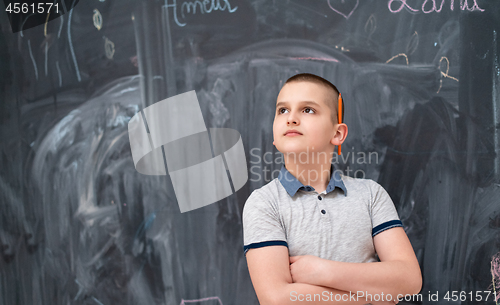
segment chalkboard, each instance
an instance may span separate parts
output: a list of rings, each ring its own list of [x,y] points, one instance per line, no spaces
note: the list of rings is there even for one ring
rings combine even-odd
[[[375,179],[387,190],[393,200],[420,263],[423,276],[422,300],[407,300],[406,304],[438,304],[429,296],[454,291],[467,293],[461,304],[496,304],[492,294],[485,301],[486,294],[500,289],[500,120],[500,3],[483,0],[310,0],[222,0],[200,1],[172,0],[92,0],[80,1],[65,14],[44,24],[13,33],[6,14],[1,14],[0,53],[0,304],[258,304],[243,254],[242,209],[250,193],[276,177],[283,159],[272,143],[272,126],[277,95],[285,80],[301,71],[317,74],[336,84],[345,99],[345,121],[350,131],[336,165],[352,177]],[[145,176],[135,170],[126,126],[137,112],[159,101],[195,89],[207,128],[232,128],[241,133],[249,174],[247,184],[233,195],[208,206],[181,214],[169,176]],[[478,290],[484,299],[475,299]],[[358,159],[364,154],[373,158]]]

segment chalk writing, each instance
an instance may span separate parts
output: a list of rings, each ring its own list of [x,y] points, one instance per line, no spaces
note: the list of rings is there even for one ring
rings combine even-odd
[[[49,13],[47,15],[44,27],[44,35],[46,38],[47,34],[47,26],[50,14],[50,10]]]
[[[343,46],[339,46],[335,45],[335,48],[338,49],[339,49],[343,52],[349,52],[351,51]]]
[[[60,38],[61,33],[64,21],[64,17],[62,14],[60,17],[60,25],[58,33],[58,38]]]
[[[74,0],[72,4],[71,9],[69,13],[68,22],[67,32],[69,47],[70,45],[70,50],[75,68],[78,81],[81,82],[81,78],[76,57],[74,50],[74,49],[71,36],[71,22],[73,10],[76,0]]]
[[[45,70],[45,76],[49,75],[48,74],[48,52],[49,44],[52,39],[52,38],[51,34],[47,34],[47,26],[50,14],[50,11],[47,15],[44,27],[44,41],[42,42],[42,46],[44,46],[45,60],[45,66],[44,64]]]
[[[441,75],[446,78],[449,78],[458,82],[459,81],[457,78],[453,77],[448,74],[449,70],[449,61],[447,57],[441,57],[440,61],[439,62],[439,68],[441,72]],[[441,62],[442,62],[445,61],[446,63],[446,68],[444,72],[442,69],[442,67]],[[442,86],[442,77],[440,80],[440,86],[437,92],[438,94]]]
[[[441,72],[443,76],[447,77],[448,78],[452,79],[458,82],[459,80],[457,78],[453,77],[448,74],[449,70],[449,61],[447,57],[442,57],[440,60],[440,64],[443,59],[446,60],[447,64],[446,72]]]
[[[95,27],[99,30],[102,28],[102,16],[98,9],[94,9],[93,12],[93,23]]]
[[[48,43],[45,43],[45,60],[44,64],[45,62],[44,68],[45,66],[45,76],[49,75],[48,74]]]
[[[36,14],[33,13],[31,14],[25,18],[21,26],[21,30],[20,33],[21,37],[24,37],[23,31],[24,25],[28,19],[30,17]]]
[[[138,59],[137,55],[134,56],[129,58],[132,64],[136,67],[138,67]]]
[[[493,256],[491,263],[491,268],[492,282],[492,286],[495,298],[495,303],[498,305],[498,302],[500,298],[500,293],[498,293],[498,289],[500,289],[500,253],[498,253]]]
[[[356,0],[354,6],[353,5],[354,1],[347,1],[350,3],[347,5],[345,5],[346,0],[341,0],[341,3],[337,3],[340,1],[336,1],[328,0],[328,4],[331,9],[345,18],[348,19],[356,9],[357,8],[359,4],[359,0]],[[332,5],[331,1],[335,3]]]
[[[439,13],[443,9],[445,2],[449,1],[450,6],[449,7],[452,12],[455,7],[455,0],[424,0],[421,6],[416,5],[410,6],[407,2],[407,0],[389,0],[388,5],[389,10],[393,13],[398,13],[402,11],[400,10],[406,9],[412,12],[422,12],[427,14],[434,12]],[[484,9],[480,8],[476,0],[460,0],[459,6],[462,11],[466,10],[471,11],[484,11]],[[439,1],[441,3],[438,5]]]
[[[47,34],[47,25],[49,20],[50,12],[47,15],[44,27],[44,40],[42,43],[42,47],[44,44],[45,49],[44,54],[45,52],[45,66],[44,64],[45,70],[45,76],[49,75],[48,74],[48,52],[49,44],[52,39],[52,38],[51,34]]]
[[[104,305],[104,304],[94,297],[91,298],[96,302],[96,303],[100,305]]]
[[[399,53],[401,54],[398,54],[392,57],[388,60],[387,59],[386,63],[392,62],[391,61],[398,57],[405,57],[406,61],[406,65],[410,64],[409,63],[407,55],[403,53]]]
[[[406,53],[409,55],[413,54],[416,50],[418,48],[419,40],[419,36],[416,30],[410,39],[410,40],[408,43]]]
[[[375,32],[377,26],[376,25],[376,19],[374,15],[372,13],[365,24],[364,29],[365,31],[368,35],[368,39],[371,39],[372,34]]]
[[[56,66],[58,73],[59,83],[59,87],[63,86],[62,85],[62,78],[60,69],[59,64],[58,60],[57,62],[56,60]]]
[[[103,37],[104,40],[105,38],[105,53],[107,58],[112,60],[115,52],[115,46],[113,42],[106,37]]]
[[[338,60],[336,59],[331,58],[327,58],[309,57],[289,57],[290,59],[297,60],[312,60],[325,61],[338,62]]]
[[[234,13],[238,7],[231,8],[231,5],[228,0],[208,0],[198,1],[200,0],[192,1],[184,1],[180,6],[180,8],[178,8],[177,0],[173,0],[171,4],[166,0],[164,7],[168,8],[172,8],[173,12],[174,20],[177,25],[181,27],[185,26],[186,24],[179,21],[178,14],[177,14],[179,9],[182,17],[185,18],[185,13],[196,14],[198,8],[202,14],[209,13],[219,10],[220,11],[224,11],[227,9],[229,13]],[[221,2],[223,3],[221,6]]]
[[[220,305],[224,305],[223,304],[219,297],[215,296],[216,297],[208,297],[200,299],[186,300],[182,299],[180,305],[185,305],[187,303],[191,303],[202,302],[212,300],[216,300],[218,301]]]
[[[37,67],[32,51],[30,40],[28,38],[28,45],[30,57],[32,61],[34,67],[36,79],[38,80],[38,71]]]

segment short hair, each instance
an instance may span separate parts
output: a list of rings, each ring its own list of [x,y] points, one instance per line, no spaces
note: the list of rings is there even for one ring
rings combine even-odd
[[[293,76],[288,79],[285,83],[285,85],[288,83],[295,82],[306,81],[324,85],[334,90],[338,97],[340,93],[336,86],[329,81],[319,76],[309,73],[301,73]],[[332,120],[335,125],[336,121],[338,124],[338,99],[331,101],[330,106],[331,111],[332,109]],[[342,122],[344,122],[344,108],[345,110],[344,103],[344,97],[342,97]],[[333,107],[331,106],[333,103]],[[333,113],[334,111],[335,115]]]

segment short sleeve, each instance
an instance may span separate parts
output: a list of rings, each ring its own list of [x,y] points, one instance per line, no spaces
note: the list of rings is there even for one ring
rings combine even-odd
[[[385,189],[381,185],[374,181],[370,179],[371,185],[371,195],[372,199],[371,206],[372,232],[372,237],[388,229],[396,227],[403,227],[402,223],[400,220],[393,202]]]
[[[266,246],[281,245],[288,247],[286,240],[285,231],[279,216],[279,211],[276,204],[274,204],[259,194],[256,189],[248,198],[244,206],[242,218],[243,225],[244,251],[245,255],[249,249],[262,247]]]

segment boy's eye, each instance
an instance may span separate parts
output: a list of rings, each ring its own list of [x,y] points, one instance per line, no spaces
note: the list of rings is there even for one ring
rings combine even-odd
[[[312,108],[306,107],[305,109],[304,107],[304,112],[307,113],[315,113],[315,110]],[[278,110],[278,114],[282,114],[286,112],[284,111],[289,111],[285,108],[279,108]]]

